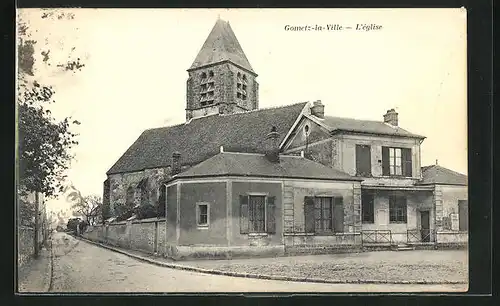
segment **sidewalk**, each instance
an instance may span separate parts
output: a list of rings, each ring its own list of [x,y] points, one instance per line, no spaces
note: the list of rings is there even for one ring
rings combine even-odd
[[[462,284],[467,283],[467,267],[462,258],[464,254],[451,251],[444,251],[434,254],[422,251],[415,251],[411,254],[402,254],[398,252],[383,253],[379,252],[369,252],[356,255],[349,254],[302,256],[250,259],[214,260],[186,261],[178,262],[165,258],[133,250],[129,250],[99,243],[80,237],[76,238],[149,263],[169,268],[211,274],[251,278],[290,281],[323,283],[384,284]],[[397,259],[398,255],[403,257]]]
[[[33,258],[23,266],[18,268],[18,287],[19,293],[31,293],[48,292],[50,288],[51,278],[52,262],[50,246],[48,249],[44,246],[40,251],[39,258],[35,259]],[[47,243],[50,245],[50,239]]]

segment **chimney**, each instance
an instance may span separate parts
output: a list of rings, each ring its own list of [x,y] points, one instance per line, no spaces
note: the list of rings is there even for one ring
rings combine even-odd
[[[266,156],[271,162],[275,162],[275,163],[279,162],[279,134],[277,131],[275,126],[273,126],[270,133],[267,135],[266,140]]]
[[[314,102],[313,101],[313,105],[311,108],[311,114],[319,118],[323,119],[324,117],[324,106],[321,101],[322,100],[318,100]]]
[[[391,109],[387,111],[387,112],[384,116],[384,122],[389,124],[393,126],[398,126],[398,113],[393,109]]]
[[[171,174],[174,175],[175,175],[181,172],[181,165],[180,161],[181,155],[179,152],[174,152],[172,155],[172,163]]]

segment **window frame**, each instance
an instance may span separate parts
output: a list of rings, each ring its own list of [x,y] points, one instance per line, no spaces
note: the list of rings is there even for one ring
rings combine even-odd
[[[248,223],[249,231],[248,231],[250,235],[255,234],[268,234],[267,231],[267,211],[268,199],[269,195],[265,193],[247,193],[246,195],[248,198]],[[250,206],[251,201],[251,197],[263,197],[264,199],[263,219],[262,221],[264,224],[262,231],[259,231],[251,230],[252,228],[251,223],[256,221],[250,219],[251,213],[251,204]],[[255,226],[252,227],[255,228]]]
[[[315,233],[335,233],[334,226],[334,211],[333,213],[334,205],[334,197],[330,196],[314,196],[314,209]],[[329,199],[329,206],[329,219],[323,216],[325,209],[326,208],[322,205],[326,203],[322,201],[318,202],[316,202],[320,200]],[[324,229],[324,222],[327,221],[330,227],[329,229]],[[318,219],[317,215],[319,210],[320,216]],[[320,227],[319,229],[317,225],[319,220]],[[317,206],[319,204],[320,208],[318,209]]]
[[[408,211],[407,207],[408,205],[407,198],[406,196],[398,195],[389,195],[389,223],[392,224],[407,224],[408,215]],[[401,219],[405,219],[404,220],[400,220],[400,217],[402,217]],[[400,212],[404,211],[404,213]],[[394,220],[393,216],[395,216]],[[395,213],[392,212],[394,211]]]
[[[402,161],[402,149],[397,147],[389,147],[389,174],[392,176],[403,176]],[[398,158],[398,151],[399,153],[399,165],[397,164]],[[399,169],[399,174],[397,173],[396,169]],[[392,157],[391,156],[391,152],[392,154],[393,152]]]
[[[209,228],[210,224],[210,203],[208,202],[197,202],[196,205],[196,222],[197,228],[202,229],[204,229]],[[207,207],[206,216],[206,223],[201,224],[200,222],[201,216],[201,206],[205,206]]]
[[[382,171],[382,175],[386,177],[392,177],[409,178],[413,177],[413,149],[410,147],[384,146],[382,146],[382,163],[383,167]],[[387,165],[384,159],[384,149],[387,149]],[[398,158],[397,152],[399,152],[399,165],[397,164]],[[400,170],[400,174],[397,174],[397,166]],[[384,167],[387,167],[387,173],[384,172]],[[404,159],[406,155],[409,159]],[[391,157],[391,152],[394,154]]]

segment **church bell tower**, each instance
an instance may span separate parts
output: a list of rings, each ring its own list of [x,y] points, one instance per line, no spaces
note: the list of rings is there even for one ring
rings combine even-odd
[[[188,69],[186,115],[186,120],[202,116],[214,114],[228,114],[258,109],[258,84],[256,80],[257,75],[253,70],[236,37],[229,23],[218,18],[213,28],[190,68]]]

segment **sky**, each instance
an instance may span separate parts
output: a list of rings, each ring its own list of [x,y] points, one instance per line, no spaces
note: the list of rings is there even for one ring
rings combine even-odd
[[[252,67],[258,73],[260,109],[305,101],[322,100],[326,115],[382,121],[384,112],[393,107],[399,114],[399,127],[427,137],[422,146],[422,166],[436,163],[467,175],[466,50],[466,9],[229,9],[69,9],[64,11],[74,13],[74,19],[40,18],[42,12],[38,8],[21,11],[29,22],[38,48],[49,46],[51,59],[62,59],[69,54],[82,60],[86,65],[80,72],[69,74],[44,66],[40,60],[35,63],[35,77],[40,83],[53,85],[56,92],[52,110],[56,117],[71,116],[83,123],[77,128],[79,144],[74,150],[75,157],[67,173],[70,181],[84,194],[102,195],[102,186],[108,170],[145,129],[185,122],[186,82],[189,68],[218,18],[229,21]],[[380,30],[362,31],[351,30],[335,31],[285,31],[286,26],[320,25],[335,24],[356,28],[357,24],[380,25]],[[47,202],[49,209],[65,209],[69,205],[63,198]]]

